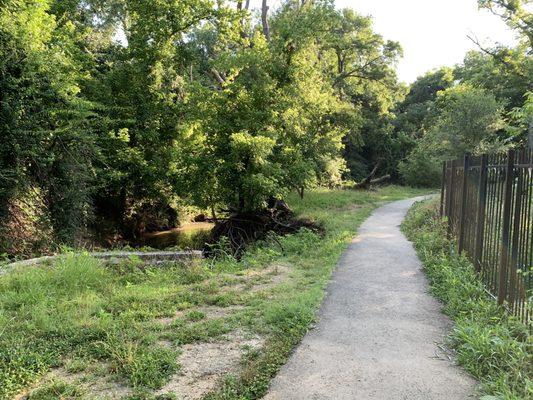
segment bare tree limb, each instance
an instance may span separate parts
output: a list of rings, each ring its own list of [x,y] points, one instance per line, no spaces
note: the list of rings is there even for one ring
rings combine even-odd
[[[215,78],[221,86],[224,85],[225,81],[225,80],[219,72],[213,67],[211,70],[211,71]]]
[[[382,160],[380,159],[379,159],[371,172],[365,179],[354,186],[354,189],[365,189],[369,187],[381,164]]]

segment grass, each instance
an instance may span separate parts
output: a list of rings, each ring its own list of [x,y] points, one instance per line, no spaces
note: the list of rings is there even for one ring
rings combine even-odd
[[[455,321],[455,326],[448,339],[449,346],[455,350],[458,363],[482,383],[480,390],[484,400],[524,400],[533,398],[533,341],[528,327],[516,319],[507,315],[487,293],[473,266],[466,258],[455,253],[452,244],[446,237],[446,224],[438,217],[437,204],[434,200],[429,202],[419,203],[412,208],[403,224],[403,228],[407,235],[414,243],[430,282],[432,293],[444,303],[444,312]]]
[[[240,262],[228,257],[185,264],[171,263],[156,267],[146,266],[134,259],[115,265],[107,265],[84,254],[70,254],[50,267],[19,268],[0,277],[0,399],[8,399],[30,387],[30,399],[84,399],[91,395],[74,378],[81,376],[85,382],[105,381],[125,389],[123,399],[173,399],[173,393],[155,394],[181,367],[177,361],[183,346],[190,343],[211,341],[236,331],[241,331],[264,338],[264,346],[246,352],[240,374],[227,376],[220,388],[205,397],[209,399],[256,399],[264,395],[270,380],[308,329],[323,296],[323,290],[340,255],[355,233],[358,226],[379,203],[424,194],[421,190],[391,186],[368,192],[323,189],[312,191],[302,200],[292,196],[287,200],[297,213],[322,222],[327,232],[322,237],[305,229],[296,234],[258,243],[248,250]],[[283,266],[289,272],[284,280],[267,285],[272,276],[263,273],[273,266]],[[228,311],[211,318],[206,310],[210,307]],[[60,372],[50,378],[50,371]]]

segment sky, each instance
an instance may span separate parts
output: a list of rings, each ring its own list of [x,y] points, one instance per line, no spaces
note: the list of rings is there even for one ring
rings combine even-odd
[[[351,8],[364,15],[372,15],[374,22],[374,29],[386,39],[398,41],[402,45],[404,56],[398,65],[398,75],[400,80],[409,83],[430,70],[443,66],[452,66],[461,62],[468,51],[478,47],[467,38],[467,35],[475,36],[485,45],[491,46],[495,43],[510,45],[517,43],[515,36],[500,18],[485,10],[478,10],[476,0],[335,0],[338,8]],[[251,0],[252,7],[260,7],[261,0]],[[274,7],[281,0],[268,0]]]

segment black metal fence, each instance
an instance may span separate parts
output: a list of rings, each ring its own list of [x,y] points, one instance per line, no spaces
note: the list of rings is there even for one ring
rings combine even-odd
[[[499,303],[506,306],[508,310],[526,323],[532,321],[533,267],[533,150],[524,149],[519,151],[510,150],[507,155],[498,155],[466,156],[461,160],[448,161],[443,166],[443,182],[441,196],[441,215],[448,217],[448,233],[457,239],[458,252],[464,252],[474,264],[488,290],[496,297]]]

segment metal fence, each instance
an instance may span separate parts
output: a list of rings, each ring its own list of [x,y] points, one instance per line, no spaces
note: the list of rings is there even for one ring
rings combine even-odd
[[[527,323],[532,321],[533,263],[533,150],[524,149],[519,151],[510,150],[507,155],[498,155],[466,156],[461,160],[448,161],[443,166],[443,182],[441,196],[441,215],[448,217],[448,235],[457,238],[458,252],[464,252],[473,263],[487,288],[508,311]]]

